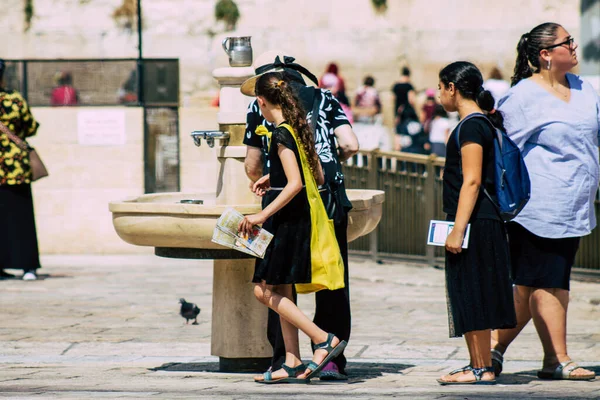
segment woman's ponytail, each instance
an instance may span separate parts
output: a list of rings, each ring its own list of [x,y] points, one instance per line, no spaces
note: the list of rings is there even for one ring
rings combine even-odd
[[[486,90],[482,88],[478,93],[475,100],[478,106],[484,111],[485,111],[488,118],[497,129],[504,131],[503,118],[501,113],[495,109],[495,100],[493,96],[490,91]]]
[[[556,39],[556,34],[560,24],[549,22],[538,25],[529,32],[522,35],[517,46],[517,57],[514,71],[514,75],[511,79],[511,86],[515,86],[520,81],[531,76],[535,73],[539,72],[541,68],[540,57],[540,52],[553,44]]]
[[[517,46],[517,56],[514,71],[514,75],[511,79],[511,86],[515,86],[521,80],[532,76],[533,72],[529,64],[528,56],[529,38],[530,34],[525,32],[521,37]]]

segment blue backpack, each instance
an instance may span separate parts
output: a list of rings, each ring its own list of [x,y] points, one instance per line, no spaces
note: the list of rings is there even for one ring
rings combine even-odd
[[[458,151],[460,156],[460,142],[459,138],[461,125],[466,121],[472,118],[481,118],[486,121],[496,134],[494,142],[494,155],[495,185],[497,201],[494,201],[486,189],[483,189],[485,194],[495,207],[503,221],[508,222],[515,218],[527,203],[530,199],[531,187],[528,171],[518,146],[510,139],[506,133],[496,128],[486,116],[482,114],[475,113],[468,116],[461,121],[456,129],[456,139],[458,147]]]

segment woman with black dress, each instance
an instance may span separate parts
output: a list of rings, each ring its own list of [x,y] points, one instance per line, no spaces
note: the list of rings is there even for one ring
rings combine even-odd
[[[516,320],[509,271],[509,253],[505,229],[494,204],[484,193],[483,188],[495,199],[494,176],[494,131],[490,122],[502,130],[502,118],[499,112],[495,112],[493,95],[483,88],[482,75],[475,65],[467,62],[455,62],[442,69],[439,75],[440,101],[446,111],[458,111],[461,121],[452,133],[447,143],[446,161],[443,180],[444,185],[443,196],[444,210],[449,221],[454,221],[454,227],[446,241],[446,261],[445,265],[450,337],[465,337],[470,356],[470,365],[452,372],[437,381],[441,384],[495,384],[495,378],[489,346],[491,330],[516,326]],[[462,247],[468,223],[471,227],[466,249]],[[488,111],[487,117],[482,111]]]
[[[279,314],[286,351],[286,359],[281,369],[273,372],[269,371],[254,380],[260,383],[306,383],[345,348],[346,342],[322,330],[299,310],[292,298],[292,284],[311,284],[311,228],[311,210],[307,193],[308,188],[316,188],[315,180],[318,184],[324,184],[324,175],[315,151],[314,138],[298,99],[281,73],[271,72],[258,77],[255,88],[258,104],[265,119],[277,126],[271,136],[269,151],[270,173],[256,182],[252,188],[255,193],[266,196],[266,205],[260,213],[246,216],[239,226],[239,232],[249,234],[255,225],[263,224],[264,228],[275,236],[265,252],[264,260],[257,260],[253,281],[255,285],[254,293],[258,300]],[[306,366],[302,363],[299,350],[298,329],[302,330],[316,344],[312,361]],[[303,159],[307,164],[313,176],[303,174]],[[337,247],[334,236],[331,246]]]
[[[20,148],[2,128],[0,132],[0,279],[15,277],[4,269],[18,269],[23,270],[22,279],[29,281],[37,279],[37,270],[40,266],[37,235],[36,231],[34,209],[31,186],[32,178],[31,167],[29,163],[29,152]],[[32,115],[27,103],[19,92],[4,88],[3,81],[3,75],[5,68],[4,60],[0,60],[0,122],[13,134],[22,140],[37,133],[39,125]]]

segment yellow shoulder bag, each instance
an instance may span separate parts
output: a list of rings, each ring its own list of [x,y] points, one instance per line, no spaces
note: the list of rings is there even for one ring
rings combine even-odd
[[[311,220],[311,283],[305,284],[296,284],[297,293],[310,293],[325,289],[332,290],[344,288],[344,264],[335,234],[333,221],[329,219],[317,187],[313,174],[310,169],[306,153],[293,128],[287,124],[281,124],[290,131],[298,147],[310,210]]]

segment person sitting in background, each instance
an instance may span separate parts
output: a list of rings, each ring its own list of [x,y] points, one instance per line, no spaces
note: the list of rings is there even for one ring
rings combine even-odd
[[[76,90],[72,84],[72,74],[69,72],[60,72],[56,78],[58,86],[52,90],[50,102],[52,106],[73,106],[77,105],[79,101],[78,94]]]
[[[358,89],[354,104],[353,112],[357,121],[364,122],[374,122],[375,116],[381,113],[381,104],[378,92],[374,87],[375,81],[372,76],[367,76],[364,80],[363,85]]]
[[[127,79],[119,89],[117,94],[118,96],[118,100],[120,104],[125,104],[138,105],[138,85],[137,70],[133,69]]]
[[[383,118],[381,112],[382,108],[378,92],[374,87],[375,81],[373,77],[367,76],[364,81],[364,85],[358,89],[355,99],[355,105],[352,109],[354,120],[354,131],[358,139],[361,150],[367,151],[377,149],[385,151],[391,150],[391,146],[388,129],[383,124]]]
[[[437,104],[434,110],[433,117],[430,123],[429,137],[429,141],[431,145],[431,153],[441,157],[446,157],[446,145],[450,132],[450,122],[447,113],[442,105]]]
[[[411,153],[420,154],[429,154],[431,147],[427,139],[427,135],[424,133],[423,128],[414,109],[409,106],[404,106],[399,117],[400,122],[396,127],[396,133],[395,150]]]

